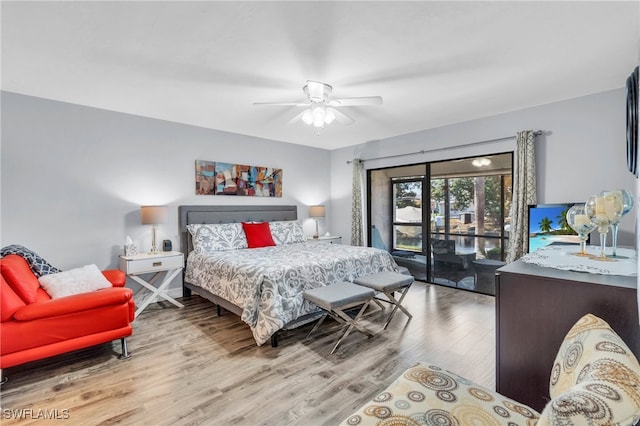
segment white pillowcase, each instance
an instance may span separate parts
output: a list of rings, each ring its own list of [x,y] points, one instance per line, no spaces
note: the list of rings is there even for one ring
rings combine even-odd
[[[99,289],[108,288],[113,286],[104,276],[95,264],[91,264],[78,268],[52,274],[44,275],[38,279],[40,284],[52,299],[83,293],[92,292]]]
[[[269,225],[274,242],[278,245],[302,242],[306,241],[301,220],[293,220],[291,221],[278,221],[270,222]]]
[[[215,251],[221,251],[241,249],[246,249],[248,246],[245,234],[241,223],[229,223],[225,224],[193,224],[186,226],[192,236],[193,245],[196,252],[205,253]]]

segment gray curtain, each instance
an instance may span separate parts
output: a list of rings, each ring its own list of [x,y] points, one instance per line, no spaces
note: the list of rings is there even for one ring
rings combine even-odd
[[[362,159],[355,159],[352,161],[353,169],[352,192],[352,209],[351,232],[351,245],[356,246],[364,246],[363,242],[362,205],[362,176],[364,167]]]
[[[536,177],[534,133],[532,130],[517,132],[513,180],[512,186],[511,227],[509,235],[509,245],[506,258],[506,262],[512,262],[518,259],[528,252],[528,205],[536,203]]]

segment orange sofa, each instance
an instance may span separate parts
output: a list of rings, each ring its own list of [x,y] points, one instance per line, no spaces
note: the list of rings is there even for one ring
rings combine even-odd
[[[11,254],[0,259],[0,369],[6,368],[71,351],[119,339],[122,345],[122,356],[129,357],[125,337],[132,335],[131,323],[134,319],[135,308],[132,290],[124,287],[126,275],[120,270],[109,270],[101,272],[114,287],[53,299],[40,287],[38,279],[22,256]]]

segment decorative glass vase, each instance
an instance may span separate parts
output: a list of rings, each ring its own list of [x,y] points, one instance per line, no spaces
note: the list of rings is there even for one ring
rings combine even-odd
[[[601,252],[599,257],[594,257],[594,259],[605,261],[616,261],[607,257],[605,252],[606,244],[606,238],[609,226],[614,223],[619,221],[623,208],[620,197],[610,194],[606,195],[592,196],[588,198],[585,204],[585,212],[588,217],[596,226],[600,235]]]
[[[626,259],[628,257],[617,254],[617,239],[619,224],[621,220],[625,215],[631,211],[634,205],[634,198],[633,194],[629,191],[624,189],[618,190],[602,191],[600,195],[602,196],[607,195],[612,195],[621,199],[618,201],[622,203],[622,212],[620,218],[616,222],[611,224],[612,234],[612,258]]]
[[[580,242],[580,252],[571,254],[578,256],[592,257],[586,251],[586,241],[590,232],[592,232],[597,226],[590,220],[585,211],[585,205],[575,205],[568,210],[566,214],[566,222],[578,235]]]

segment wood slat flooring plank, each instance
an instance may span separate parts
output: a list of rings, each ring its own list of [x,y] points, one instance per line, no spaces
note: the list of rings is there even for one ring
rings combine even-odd
[[[310,339],[304,340],[313,323],[282,334],[279,347],[256,346],[249,329],[237,316],[229,313],[217,317],[214,305],[198,296],[181,299],[186,306],[180,310],[163,302],[152,305],[134,322],[134,333],[128,340],[132,357],[127,360],[118,360],[119,341],[4,370],[10,380],[0,391],[4,425],[42,425],[42,419],[16,419],[6,415],[7,410],[32,409],[34,416],[40,410],[68,410],[69,416],[64,425],[298,425],[329,425],[338,423],[382,390],[404,370],[419,361],[428,361],[455,372],[491,389],[495,387],[495,309],[493,297],[416,282],[405,299],[405,304],[413,315],[411,322],[398,312],[385,332],[381,330],[387,312],[374,306],[363,323],[377,335],[369,338],[358,332],[352,332],[333,355],[329,353],[338,336],[336,323],[328,319]]]

